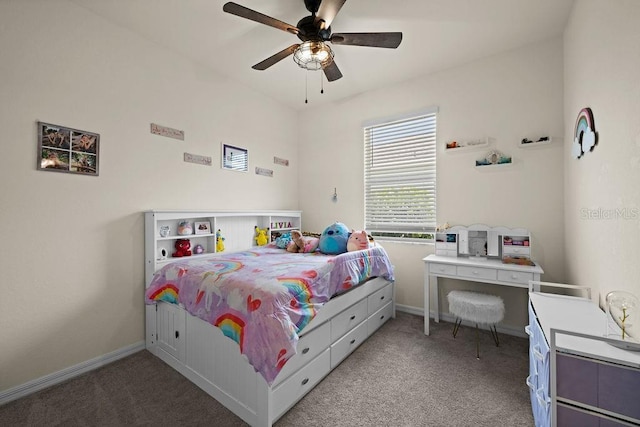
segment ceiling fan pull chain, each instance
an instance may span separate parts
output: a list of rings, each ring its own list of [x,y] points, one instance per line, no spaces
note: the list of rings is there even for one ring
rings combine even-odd
[[[324,89],[323,85],[324,81],[323,74],[321,71],[320,75],[321,81],[321,94],[324,94]]]
[[[305,75],[305,104],[308,104],[308,70],[306,70]]]

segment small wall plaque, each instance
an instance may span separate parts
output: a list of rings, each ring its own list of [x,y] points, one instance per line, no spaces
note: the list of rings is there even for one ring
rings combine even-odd
[[[289,160],[277,157],[274,156],[274,163],[280,165],[285,166],[289,166]]]
[[[150,127],[151,133],[162,136],[180,140],[184,140],[184,131],[163,126],[157,124],[151,123]]]
[[[211,166],[212,164],[212,158],[209,156],[205,156],[188,153],[184,152],[184,161],[186,162],[198,164],[202,165]]]
[[[273,177],[273,170],[266,169],[264,168],[256,167],[255,169],[255,173],[258,175],[266,176],[269,177]]]

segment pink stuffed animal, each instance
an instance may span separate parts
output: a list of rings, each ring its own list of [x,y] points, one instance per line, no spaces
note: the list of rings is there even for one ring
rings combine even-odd
[[[369,248],[369,239],[366,231],[362,230],[360,231],[352,231],[347,242],[347,251],[354,251],[361,250]]]

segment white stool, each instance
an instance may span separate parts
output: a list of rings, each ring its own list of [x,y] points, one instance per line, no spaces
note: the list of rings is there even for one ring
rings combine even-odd
[[[487,324],[497,347],[499,345],[499,341],[495,324],[503,320],[504,314],[504,304],[502,298],[492,295],[468,291],[454,290],[449,292],[447,296],[449,304],[449,312],[456,316],[453,334],[455,339],[462,320],[470,321],[476,324],[476,341],[477,357],[479,360],[479,339],[478,324]]]

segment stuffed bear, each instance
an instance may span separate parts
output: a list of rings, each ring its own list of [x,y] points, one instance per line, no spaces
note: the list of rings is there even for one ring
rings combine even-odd
[[[192,253],[190,249],[191,245],[189,239],[180,239],[176,240],[175,245],[176,252],[175,252],[171,255],[174,257],[192,256]]]
[[[269,228],[261,229],[256,225],[255,228],[255,235],[256,233],[255,240],[257,245],[259,246],[263,246],[267,244],[268,242],[268,236]]]
[[[318,247],[319,243],[319,239],[315,237],[303,236],[301,232],[297,230],[292,230],[290,233],[291,238],[291,242],[287,245],[286,250],[293,253],[305,253],[314,252]]]
[[[304,246],[304,240],[302,234],[297,230],[293,230],[290,232],[291,240],[286,248],[287,251],[292,253],[303,252]]]
[[[336,222],[329,226],[323,231],[319,240],[319,249],[322,253],[329,254],[339,254],[347,252],[347,243],[349,235],[349,230],[345,224],[338,222]]]
[[[354,251],[361,250],[369,248],[369,238],[365,230],[359,231],[352,231],[347,242],[347,251]]]

